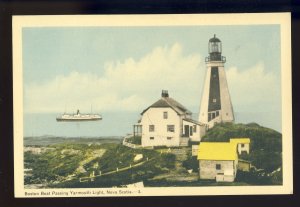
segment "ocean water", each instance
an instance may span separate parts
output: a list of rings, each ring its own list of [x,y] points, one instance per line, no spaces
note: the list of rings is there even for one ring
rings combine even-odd
[[[53,136],[74,137],[94,137],[117,136],[123,136],[128,133],[132,133],[133,129],[133,124],[137,123],[137,122],[140,117],[139,113],[116,113],[108,113],[102,114],[102,120],[98,121],[69,122],[57,122],[56,117],[60,114],[24,114],[24,136],[40,136],[49,135]]]
[[[132,133],[133,129],[133,124],[137,123],[140,116],[138,112],[112,112],[110,113],[105,113],[101,114],[103,118],[101,121],[75,122],[57,122],[56,117],[60,114],[24,114],[24,136],[42,136],[49,135],[53,136],[72,137],[95,137],[118,136],[123,136],[128,133]],[[280,113],[270,112],[259,113],[255,113],[235,112],[236,123],[246,123],[255,122],[262,126],[274,129],[275,130],[281,132],[281,117]],[[198,115],[194,114],[193,118],[197,120]]]

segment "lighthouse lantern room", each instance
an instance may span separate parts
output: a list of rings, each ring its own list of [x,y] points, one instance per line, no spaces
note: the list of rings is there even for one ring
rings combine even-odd
[[[207,57],[206,58],[206,62],[215,61],[221,61],[225,63],[226,62],[226,58],[223,56],[221,56],[222,50],[222,44],[220,40],[221,39],[216,38],[216,35],[214,35],[214,37],[209,40],[208,47],[209,56]]]

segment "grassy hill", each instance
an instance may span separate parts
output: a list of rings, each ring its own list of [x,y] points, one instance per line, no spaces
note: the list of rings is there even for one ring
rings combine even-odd
[[[224,123],[217,125],[207,132],[207,134],[203,137],[202,141],[207,142],[227,142],[231,138],[248,137],[251,139],[250,148],[250,154],[239,156],[243,159],[251,161],[254,166],[258,169],[261,169],[260,177],[268,176],[271,179],[273,179],[272,183],[279,184],[283,181],[281,176],[282,172],[282,134],[274,130],[269,128],[263,127],[255,123],[243,124]],[[258,175],[255,175],[256,179]]]
[[[40,147],[44,151],[41,153],[33,153],[29,151],[24,153],[25,168],[31,169],[30,175],[25,178],[25,185],[36,184],[45,184],[52,187],[89,187],[93,186],[104,187],[118,186],[128,183],[137,182],[141,180],[150,178],[160,173],[167,172],[174,167],[174,155],[168,154],[161,154],[155,150],[141,149],[132,149],[116,143],[88,144],[68,142],[66,143],[62,143]],[[95,182],[79,182],[79,178],[88,177],[93,173],[96,176],[107,173],[114,171],[117,169],[127,168],[131,165],[133,166],[144,161],[146,164],[131,169],[116,173],[113,173],[104,177],[95,178]],[[143,158],[137,162],[133,160],[137,154],[142,154]],[[36,145],[33,149],[37,149]]]
[[[28,171],[25,177],[25,185],[44,184],[49,187],[59,188],[80,187],[78,188],[91,187],[105,187],[120,186],[135,182],[144,181],[146,186],[198,186],[225,185],[214,181],[193,180],[185,181],[188,176],[193,177],[186,172],[191,169],[197,174],[199,166],[197,158],[191,156],[191,148],[186,148],[186,150],[173,148],[171,153],[166,153],[167,148],[147,149],[133,149],[126,147],[121,144],[119,139],[74,139],[54,138],[52,137],[45,140],[39,145],[39,139],[27,138],[25,146],[27,150],[24,154],[24,166]],[[208,142],[227,142],[231,138],[249,137],[251,139],[250,150],[250,154],[240,156],[240,158],[251,161],[254,167],[251,172],[238,172],[236,182],[227,185],[282,185],[282,135],[278,132],[271,129],[260,126],[254,123],[246,124],[228,124],[219,124],[207,132],[201,141]],[[96,176],[93,182],[81,182],[80,179],[88,177],[92,174]],[[134,158],[139,154],[143,154],[143,159],[135,163]],[[118,169],[127,169],[121,170],[114,173],[107,174]],[[143,164],[130,168],[140,162]]]

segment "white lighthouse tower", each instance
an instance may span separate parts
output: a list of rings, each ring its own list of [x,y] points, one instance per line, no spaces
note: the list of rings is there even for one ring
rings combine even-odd
[[[234,122],[234,114],[230,96],[225,73],[224,66],[225,61],[226,63],[226,58],[221,55],[222,51],[222,44],[220,40],[215,36],[209,40],[208,47],[209,56],[205,60],[207,68],[202,97],[199,116],[199,122],[207,124],[209,128],[213,127],[216,123],[227,122]]]

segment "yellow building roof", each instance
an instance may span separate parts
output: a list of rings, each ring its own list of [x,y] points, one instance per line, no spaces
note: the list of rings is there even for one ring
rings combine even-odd
[[[198,155],[198,160],[237,160],[238,158],[237,152],[236,143],[224,142],[201,142],[199,146]]]
[[[230,138],[230,143],[243,144],[249,144],[250,142],[250,138]]]

